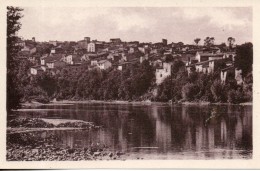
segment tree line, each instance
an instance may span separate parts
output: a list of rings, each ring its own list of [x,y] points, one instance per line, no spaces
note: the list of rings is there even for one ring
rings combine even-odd
[[[127,67],[122,71],[111,69],[107,70],[93,69],[91,70],[85,69],[73,72],[68,68],[63,68],[60,73],[54,75],[50,72],[44,72],[35,76],[31,76],[28,72],[28,68],[33,64],[25,60],[19,67],[19,75],[20,79],[18,89],[22,97],[23,102],[35,100],[41,102],[47,102],[52,99],[56,98],[58,100],[132,100],[142,100],[142,96],[146,94],[153,85],[155,81],[155,77],[154,75],[155,71],[148,61],[144,61],[141,65],[140,63],[133,64]]]

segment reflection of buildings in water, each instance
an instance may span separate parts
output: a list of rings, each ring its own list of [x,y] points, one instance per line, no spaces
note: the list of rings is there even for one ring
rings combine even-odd
[[[241,140],[242,138],[242,133],[243,129],[242,120],[240,116],[238,115],[236,115],[236,118],[237,122],[235,126],[235,139],[237,140]]]
[[[163,150],[163,152],[167,152],[167,150],[171,144],[171,138],[172,140],[171,133],[171,126],[168,124],[158,120],[156,122],[156,141],[159,147],[159,148]]]
[[[152,115],[155,120],[159,119],[158,118],[158,113],[159,107],[156,105],[152,105],[151,110],[152,108],[151,113]]]
[[[203,141],[205,138],[205,134],[203,134],[204,132],[202,126],[198,126],[197,128],[196,126],[196,150],[198,151],[202,149],[203,145]]]
[[[127,141],[125,137],[124,139],[123,130],[122,126],[123,126],[122,124],[118,131],[118,133],[119,137],[118,135],[119,142],[119,146],[120,144],[119,150],[124,151],[128,150],[127,149]]]
[[[188,126],[186,135],[185,136],[185,142],[184,149],[192,149],[192,139],[191,130],[190,126]]]
[[[191,120],[188,112],[187,111],[187,107],[183,106],[185,107],[182,107],[182,116],[181,114],[182,118],[182,121],[185,123],[190,124],[191,122]]]
[[[209,152],[211,151],[213,151],[215,148],[215,132],[214,125],[211,125],[205,126],[201,123],[196,127],[195,138],[196,152],[197,157],[205,158],[206,157],[212,157],[213,154]],[[210,153],[205,153],[205,151],[206,151]]]
[[[186,134],[183,132],[185,135],[185,143],[183,147],[186,150],[191,150],[193,148],[192,139],[191,127],[192,121],[190,117],[187,109],[189,109],[185,106],[184,105],[181,109],[181,111],[182,123],[184,124],[183,127],[186,127],[187,125],[187,129]]]
[[[214,149],[215,147],[215,133],[214,126],[212,125],[208,125],[208,148],[210,149]]]
[[[243,123],[244,130],[249,131],[247,132],[251,132],[248,134],[252,134],[252,108],[246,106],[242,109],[244,109],[243,112],[244,115],[243,116],[242,125]]]
[[[156,105],[153,105],[152,108],[151,113],[154,119],[155,119],[155,123],[156,139],[157,146],[159,146],[160,150],[161,148],[163,152],[167,152],[168,149],[171,144],[171,138],[172,140],[171,133],[171,125],[165,121],[170,118],[166,118],[166,120],[164,120],[164,117],[160,117],[160,115],[164,115],[166,114],[164,108],[162,108]]]
[[[227,112],[224,113],[227,115],[229,116],[227,117],[232,117],[232,115],[233,115],[235,111],[233,105],[227,105]],[[225,109],[224,107],[223,109]]]
[[[209,125],[206,127],[205,128],[202,124],[197,127],[196,128],[196,150],[202,150],[204,148],[213,149],[215,146],[215,133],[214,126],[210,125]]]
[[[221,121],[220,125],[221,135],[221,142],[226,143],[227,139],[227,127],[225,119],[222,118]]]

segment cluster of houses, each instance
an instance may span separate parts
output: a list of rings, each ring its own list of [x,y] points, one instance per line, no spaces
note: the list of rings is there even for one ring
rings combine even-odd
[[[215,69],[216,65],[217,62],[221,62],[223,63],[225,67],[221,69],[220,75],[220,79],[223,85],[224,84],[225,84],[227,79],[229,78],[228,75],[234,75],[234,77],[237,82],[240,86],[243,82],[242,75],[242,70],[240,69],[235,68],[234,64],[236,53],[234,52],[221,52],[220,49],[203,51],[202,49],[198,49],[196,53],[189,53],[173,55],[174,56],[178,59],[182,60],[185,64],[186,69],[189,75],[192,72],[202,72],[205,74],[209,74],[214,72],[216,68]],[[160,67],[156,69],[156,84],[158,85],[162,83],[167,77],[171,76],[171,70],[173,62],[165,62],[160,65]]]
[[[241,70],[234,69],[235,52],[223,52],[221,48],[216,45],[210,48],[193,45],[185,45],[181,42],[168,44],[166,39],[162,39],[162,41],[157,43],[141,43],[137,41],[128,42],[124,42],[119,38],[113,38],[108,42],[93,40],[86,36],[84,39],[77,42],[61,42],[57,41],[41,42],[37,42],[33,36],[32,40],[27,40],[19,39],[18,43],[21,47],[19,58],[29,60],[35,65],[30,68],[30,75],[37,75],[40,73],[47,71],[56,74],[61,71],[61,69],[66,67],[71,70],[82,70],[82,65],[87,66],[87,70],[95,69],[106,70],[110,68],[116,69],[121,71],[130,66],[137,63],[141,63],[145,60],[148,60],[150,64],[157,68],[155,73],[157,85],[161,84],[165,78],[171,76],[172,65],[174,60],[180,60],[185,63],[188,73],[193,71],[206,73],[210,73],[214,72],[214,68],[216,61],[225,60],[226,68],[222,69],[220,77],[222,82],[225,83],[229,72],[235,72],[235,77],[238,83],[242,84]],[[170,55],[173,60],[168,61],[166,57]]]

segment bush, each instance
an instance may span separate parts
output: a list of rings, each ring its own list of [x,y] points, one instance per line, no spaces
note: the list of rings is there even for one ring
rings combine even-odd
[[[211,88],[211,93],[212,93],[214,101],[217,102],[224,102],[226,98],[225,95],[224,87],[221,83],[220,80],[215,80],[213,84],[212,83],[210,90]]]
[[[195,84],[191,83],[187,83],[182,89],[182,98],[185,100],[194,100],[196,96],[199,92],[200,91],[199,87]]]
[[[238,90],[233,90],[233,89],[229,91],[228,94],[228,102],[231,103],[235,103],[235,104],[243,102],[243,93]]]

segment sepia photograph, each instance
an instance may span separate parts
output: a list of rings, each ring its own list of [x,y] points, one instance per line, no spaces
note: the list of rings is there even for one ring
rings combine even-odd
[[[5,161],[10,163],[19,161],[25,163],[36,161],[122,161],[165,161],[194,160],[198,161],[213,160],[238,160],[245,161],[252,160],[254,152],[253,137],[253,78],[253,12],[253,6],[212,6],[206,7],[200,6],[78,6],[24,5],[19,4],[6,6],[6,105],[6,142]]]

